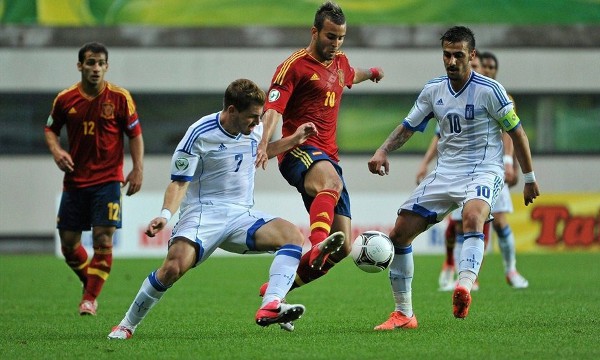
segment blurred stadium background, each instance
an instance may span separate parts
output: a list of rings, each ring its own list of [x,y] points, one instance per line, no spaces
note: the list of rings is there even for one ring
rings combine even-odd
[[[513,189],[516,211],[511,218],[521,252],[572,249],[600,250],[600,90],[600,2],[580,0],[548,1],[459,1],[339,0],[348,20],[348,34],[343,48],[355,67],[382,65],[387,77],[379,84],[363,84],[345,92],[338,131],[344,169],[353,200],[355,219],[366,218],[364,226],[387,226],[369,218],[386,200],[396,207],[413,187],[416,168],[434,131],[431,125],[423,136],[416,136],[394,157],[392,174],[384,179],[372,177],[366,170],[366,160],[409,109],[425,81],[443,73],[438,38],[450,25],[465,24],[474,30],[479,50],[495,52],[499,59],[499,80],[516,99],[519,114],[530,138],[536,171],[544,196],[531,207],[520,206],[521,183]],[[162,191],[168,180],[169,155],[187,127],[199,116],[219,109],[224,86],[237,77],[248,77],[267,89],[275,67],[295,49],[308,45],[314,12],[322,1],[144,0],[0,0],[0,252],[25,251],[52,251],[56,202],[62,179],[44,145],[43,127],[56,93],[79,80],[76,52],[85,41],[102,41],[108,46],[110,67],[107,79],[132,91],[143,125],[147,153],[143,193],[151,194],[150,207],[158,209]],[[257,203],[272,204],[289,197],[297,201],[295,192],[282,180],[273,162],[267,172],[258,173]],[[286,209],[275,207],[272,211],[301,223],[306,219],[299,203],[288,216]],[[141,213],[141,209],[129,207],[124,212]],[[388,220],[393,221],[393,209]]]

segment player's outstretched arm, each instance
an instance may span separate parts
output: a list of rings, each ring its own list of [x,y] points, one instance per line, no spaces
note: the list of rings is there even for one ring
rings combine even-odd
[[[513,142],[514,150],[522,170],[525,183],[524,188],[524,202],[526,206],[533,202],[535,198],[539,196],[540,194],[537,182],[533,170],[532,158],[531,155],[528,138],[522,126],[519,127],[509,132],[509,134]]]
[[[353,84],[357,84],[362,82],[366,80],[370,80],[377,83],[384,78],[384,70],[380,67],[373,67],[368,69],[354,68],[355,71],[355,75],[353,80]]]
[[[153,237],[165,227],[174,212],[177,211],[189,185],[189,182],[179,181],[172,181],[167,187],[165,191],[162,210],[160,215],[152,220],[151,220],[146,229],[146,236]]]
[[[128,196],[132,195],[138,192],[141,188],[143,180],[143,168],[144,146],[143,138],[141,134],[129,140],[129,144],[133,167],[125,179],[123,186],[129,185],[126,194]]]
[[[388,154],[393,151],[399,148],[413,135],[414,131],[406,129],[402,124],[396,127],[381,146],[376,151],[372,158],[368,163],[369,172],[383,176],[389,174],[389,167]]]
[[[282,116],[283,115],[272,109],[268,109],[262,116],[263,128],[263,136],[258,146],[257,152],[257,156],[255,164],[256,168],[262,167],[262,169],[266,169],[269,158],[267,150],[269,142],[272,137],[277,124],[282,120]]]
[[[312,122],[308,122],[310,123],[305,123],[299,126],[293,134],[284,138],[269,143],[267,147],[267,154],[269,159],[279,154],[287,151],[303,143],[310,137],[318,134],[316,127]]]

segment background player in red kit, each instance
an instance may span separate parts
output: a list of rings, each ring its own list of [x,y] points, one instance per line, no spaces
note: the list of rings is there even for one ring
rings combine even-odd
[[[48,147],[58,167],[64,172],[63,191],[57,220],[62,252],[68,265],[77,275],[83,284],[84,289],[78,312],[82,315],[96,315],[98,297],[111,269],[112,261],[112,240],[115,230],[121,227],[121,183],[128,186],[127,195],[132,195],[140,190],[143,178],[143,164],[144,146],[141,129],[134,101],[128,91],[104,80],[104,76],[108,68],[108,51],[103,44],[93,42],[85,44],[79,51],[77,67],[81,74],[81,81],[60,92],[55,99],[45,129],[45,136]],[[133,168],[125,179],[123,175],[124,134],[128,136]],[[94,256],[88,263],[88,253],[81,244],[81,233],[92,227]],[[66,125],[69,150],[64,150],[60,143],[60,130]]]
[[[290,136],[299,125],[309,122],[315,123],[318,134],[311,137],[303,144],[278,157],[280,171],[289,184],[297,188],[309,213],[311,232],[309,238],[313,248],[302,257],[293,288],[303,285],[323,275],[350,252],[351,241],[345,241],[351,235],[351,218],[349,198],[338,162],[338,147],[336,141],[337,118],[343,90],[366,80],[379,81],[384,77],[382,68],[359,69],[351,67],[346,56],[340,49],[346,34],[346,20],[341,8],[336,3],[326,2],[317,10],[311,32],[311,41],[308,47],[295,52],[278,66],[272,79],[264,114],[265,134],[259,147],[260,151],[257,166],[266,167],[266,147],[277,123],[282,120],[282,136]]]

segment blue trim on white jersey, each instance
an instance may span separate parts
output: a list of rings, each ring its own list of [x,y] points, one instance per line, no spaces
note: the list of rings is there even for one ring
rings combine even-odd
[[[413,127],[409,124],[407,120],[404,120],[402,123],[403,126],[409,130],[414,131],[412,132],[418,131],[423,133],[426,128],[429,120],[430,120],[434,117],[434,113],[430,112],[419,124],[418,126],[414,127]]]
[[[495,96],[498,100],[502,106],[498,111],[509,104],[512,103],[502,90],[498,82],[492,79],[477,74],[477,75],[472,78],[474,83],[488,87],[492,89]]]
[[[257,250],[256,247],[255,233],[261,227],[266,224],[265,220],[261,218],[262,219],[259,219],[248,229],[246,237],[246,244],[249,250]]]
[[[175,175],[172,174],[171,176],[171,180],[173,181],[190,182],[193,180],[193,176]]]
[[[468,87],[474,77],[474,74],[477,74],[473,71],[471,71],[471,74],[468,80],[458,92],[454,92],[453,88],[452,88],[450,79],[446,77],[448,81],[447,82],[447,86],[450,93],[451,94],[456,98],[462,94]]]
[[[511,132],[515,130],[516,129],[521,126],[521,122],[518,123],[511,129],[506,132]]]
[[[227,132],[222,126],[220,122],[221,121],[217,121],[218,127],[221,130],[223,134],[230,138],[234,139],[238,139],[241,134],[235,135],[233,135]],[[219,119],[219,114],[221,113],[218,113],[217,116],[217,120]]]
[[[220,127],[219,120],[218,122],[219,116],[217,112],[217,116],[204,122],[195,128],[190,135],[187,140],[183,148],[177,151],[182,151],[189,154],[192,154],[192,148],[198,137],[202,134]]]

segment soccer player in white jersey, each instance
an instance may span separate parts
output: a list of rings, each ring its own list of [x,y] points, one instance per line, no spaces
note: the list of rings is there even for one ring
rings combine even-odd
[[[452,297],[453,313],[456,318],[466,318],[471,302],[470,291],[477,277],[484,253],[483,230],[484,223],[488,220],[495,200],[503,184],[504,175],[502,138],[502,130],[508,131],[513,141],[516,154],[524,174],[524,201],[527,206],[540,194],[535,178],[527,136],[502,85],[471,70],[470,63],[475,55],[475,39],[471,30],[462,26],[456,26],[447,30],[441,38],[443,61],[447,75],[434,79],[427,83],[419,95],[412,109],[402,123],[396,127],[368,162],[369,171],[382,176],[389,174],[390,166],[388,154],[402,146],[417,131],[422,131],[430,119],[435,118],[440,126],[440,139],[438,145],[438,164],[435,170],[425,177],[398,211],[397,218],[390,235],[395,247],[395,256],[390,268],[390,280],[396,307],[388,319],[374,330],[393,330],[399,328],[415,328],[419,325],[413,311],[411,287],[414,270],[412,243],[415,237],[459,206],[463,205],[463,227],[465,240],[459,261],[459,280]]]
[[[225,91],[223,110],[203,117],[189,127],[185,135],[178,145],[171,161],[171,182],[166,189],[161,213],[149,223],[145,234],[152,237],[166,226],[173,212],[179,209],[179,219],[172,232],[166,257],[159,269],[151,273],[143,282],[139,291],[121,322],[107,336],[111,339],[130,339],[137,326],[171,286],[189,270],[205,261],[217,248],[240,254],[276,251],[269,273],[269,285],[255,318],[258,325],[265,326],[276,323],[287,323],[300,317],[305,309],[303,305],[286,304],[283,300],[290,288],[301,256],[304,237],[296,226],[285,220],[254,209],[253,193],[257,147],[262,137],[263,127],[260,118],[265,100],[265,93],[252,80],[240,79],[231,83]],[[272,157],[302,143],[317,132],[313,123],[301,125],[294,134],[279,140],[269,146],[267,156]]]

